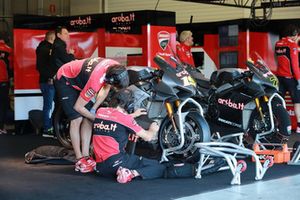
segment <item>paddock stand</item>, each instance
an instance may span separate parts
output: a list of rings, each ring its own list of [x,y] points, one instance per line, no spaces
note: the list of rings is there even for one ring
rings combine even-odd
[[[288,165],[300,165],[300,143],[299,141],[295,143],[294,146],[295,152],[292,158],[288,163]]]
[[[247,166],[245,161],[241,160],[242,161],[237,161],[236,156],[237,154],[247,156],[252,156],[255,161],[255,165],[256,173],[255,180],[261,180],[269,167],[273,166],[273,157],[267,157],[262,165],[259,158],[254,151],[251,150],[232,143],[226,142],[207,142],[205,143],[196,143],[195,145],[199,150],[201,156],[198,165],[198,169],[195,178],[201,178],[201,172],[203,168],[205,163],[209,158],[211,156],[219,157],[223,157],[227,163],[231,172],[233,176],[231,183],[232,185],[241,184],[241,179],[240,174],[246,170]]]

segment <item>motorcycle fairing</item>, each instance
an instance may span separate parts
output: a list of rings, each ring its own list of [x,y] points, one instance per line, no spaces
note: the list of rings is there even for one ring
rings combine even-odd
[[[242,69],[232,68],[223,68],[225,69],[221,69],[212,73],[210,80],[211,83],[218,87],[224,84],[225,83],[230,83],[237,78],[241,76]]]
[[[217,98],[219,110],[219,116],[222,120],[217,120],[224,124],[224,120],[230,122],[236,126],[241,128],[244,127],[243,124],[243,112],[246,107],[245,107],[249,102],[253,101],[253,100],[252,96],[249,96],[244,94],[239,91],[233,91],[230,93],[228,93],[222,96]]]

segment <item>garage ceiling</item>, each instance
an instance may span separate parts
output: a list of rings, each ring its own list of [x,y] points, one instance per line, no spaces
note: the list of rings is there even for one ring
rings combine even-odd
[[[300,0],[176,0],[179,1],[190,2],[199,3],[216,5],[227,6],[245,8],[251,8],[255,7],[257,9],[274,8],[285,7],[289,7],[300,6]]]
[[[257,23],[265,24],[270,18],[271,20],[272,13],[272,9],[276,8],[293,7],[300,6],[300,0],[175,0],[178,1],[189,2],[207,4],[223,6],[237,7],[238,8],[250,9],[250,18],[254,21],[258,21]]]

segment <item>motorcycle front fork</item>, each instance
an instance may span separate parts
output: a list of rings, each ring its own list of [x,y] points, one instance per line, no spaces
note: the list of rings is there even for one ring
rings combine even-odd
[[[179,133],[178,128],[176,124],[176,122],[174,116],[174,110],[172,104],[170,102],[166,102],[165,105],[168,116],[171,121],[172,125],[174,129],[174,133],[177,134]],[[178,100],[175,101],[175,106],[179,107],[178,106],[180,105],[180,101]]]
[[[261,105],[260,100],[259,98],[255,98],[255,100],[256,108],[259,114],[262,121],[263,122],[265,123],[265,119]],[[266,103],[268,103],[269,100],[267,96],[263,96],[263,101]]]

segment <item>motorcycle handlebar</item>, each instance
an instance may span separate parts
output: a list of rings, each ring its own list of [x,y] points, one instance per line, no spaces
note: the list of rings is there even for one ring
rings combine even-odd
[[[152,75],[152,77],[159,77],[160,78],[162,76],[163,72],[162,70],[157,70],[159,69],[155,70],[151,73]]]
[[[153,78],[157,77],[161,77],[162,75],[162,71],[160,70],[153,70],[155,71],[150,71],[152,72],[145,74],[147,75],[143,75],[143,77],[139,78],[138,82],[139,81],[144,81],[151,80]]]
[[[242,73],[238,76],[233,79],[236,80],[240,80],[241,79],[248,78],[252,77],[253,73],[250,71],[246,71]]]

